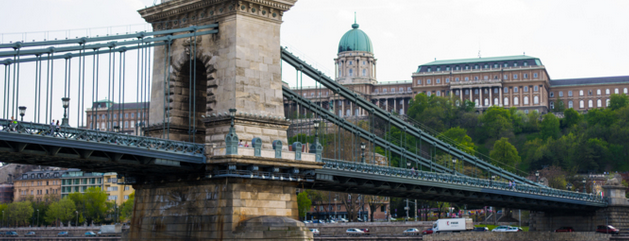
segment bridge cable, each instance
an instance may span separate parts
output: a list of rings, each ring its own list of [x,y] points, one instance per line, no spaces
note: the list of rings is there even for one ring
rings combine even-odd
[[[193,106],[192,113],[193,118],[192,127],[192,142],[196,142],[196,125],[197,121],[196,112],[196,91],[197,79],[196,75],[197,61],[197,44],[198,40],[197,33],[196,30],[194,34],[195,39],[194,44],[194,74],[193,79],[194,83],[192,87],[193,89],[192,94],[193,92],[193,101],[192,108]],[[206,71],[206,75],[203,79],[207,79],[207,73]],[[205,84],[207,90],[207,80]],[[205,66],[202,67],[205,69]],[[253,142],[252,145],[253,147]]]
[[[137,53],[136,74],[136,109],[134,115],[132,116],[134,124],[134,128],[136,129],[135,135],[136,134],[137,136],[139,133],[137,130],[139,130],[138,124],[138,119],[140,103],[140,91],[141,89],[140,80],[143,76],[143,73],[140,62],[141,57],[140,59],[141,53],[143,56],[143,52],[144,52],[142,48],[140,48],[141,44],[142,43],[138,42],[137,49]],[[141,39],[141,37],[138,38]]]
[[[167,101],[168,107],[166,111],[167,117],[167,124],[166,139],[170,139],[169,137],[171,117],[171,109],[170,104],[171,92],[170,87],[171,89],[171,85],[170,80],[171,82],[170,76],[171,70],[170,72],[171,64],[171,47],[172,41],[169,37],[168,41],[168,45],[167,62],[168,60],[167,68],[164,70],[167,71],[168,92],[168,96]]]
[[[41,87],[38,78],[40,75],[39,70],[40,72],[40,55],[38,54],[36,55],[37,59],[35,62],[36,66],[35,67],[35,72],[34,97],[35,99],[33,111],[33,122],[35,122],[39,123],[38,118],[38,107],[40,95],[39,97],[38,92],[39,92]]]
[[[4,106],[8,106],[9,100],[9,96],[8,92],[9,86],[8,87],[9,81],[10,66],[8,62],[6,62],[4,63],[5,67],[4,75],[3,96],[3,104]],[[4,119],[8,119],[8,109],[10,108],[4,108],[3,111],[3,117]]]

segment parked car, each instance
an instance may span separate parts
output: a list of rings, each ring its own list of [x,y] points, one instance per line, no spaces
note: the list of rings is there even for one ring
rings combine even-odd
[[[17,232],[13,231],[7,231],[4,236],[7,237],[17,237],[19,236]]]
[[[328,223],[338,223],[334,220],[330,219],[329,221],[328,219]]]
[[[488,231],[490,230],[486,227],[477,227],[475,228],[471,231],[484,232]]]
[[[410,228],[408,229],[404,231],[403,230],[403,235],[418,235],[422,232],[418,231],[420,230],[416,228]]]
[[[68,237],[69,235],[67,231],[61,231],[63,232],[59,232],[57,236],[60,237]]]
[[[365,228],[366,229],[358,229],[364,232],[362,233],[365,235],[369,235],[370,233],[369,234],[369,229]]]
[[[27,232],[25,235],[25,237],[35,237],[36,235],[37,234],[33,231],[29,231],[31,232]]]
[[[429,228],[425,230],[421,233],[424,234],[433,234],[433,232],[434,232],[432,228]]]
[[[339,217],[338,222],[347,223],[348,221],[348,220],[344,218],[340,218]]]
[[[318,229],[314,228],[310,228],[310,230],[313,234],[314,235],[316,236],[321,234],[320,233]]]
[[[364,220],[360,218],[357,218],[356,221],[359,222],[364,222]]]
[[[95,233],[91,231],[88,231],[84,233],[85,237],[96,237],[96,233]]]
[[[557,229],[556,228],[555,232],[574,232],[574,229],[571,227],[561,227]]]
[[[517,232],[517,230],[513,231],[514,230],[510,230],[514,228],[510,226],[499,226],[495,228],[491,231],[494,232]]]
[[[304,220],[303,223],[305,224],[312,223],[312,221],[308,220]]]
[[[361,230],[356,228],[350,228],[346,230],[346,234],[352,236],[359,236],[364,234],[365,233]]]
[[[616,228],[610,225],[601,225],[597,226],[596,232],[602,233],[606,233],[617,234],[619,233],[619,229]]]

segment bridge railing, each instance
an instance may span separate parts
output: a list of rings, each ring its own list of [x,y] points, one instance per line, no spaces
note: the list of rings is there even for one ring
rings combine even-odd
[[[8,132],[29,135],[36,135],[48,137],[82,141],[105,143],[140,148],[163,151],[182,153],[197,156],[203,156],[205,152],[205,145],[201,144],[176,141],[140,136],[135,136],[122,133],[100,131],[94,130],[84,129],[69,127],[58,127],[53,125],[25,122],[14,122],[10,120],[0,119],[0,132]]]
[[[409,179],[446,183],[485,188],[508,191],[516,193],[522,193],[561,198],[603,203],[607,202],[605,198],[595,195],[570,191],[556,189],[548,187],[541,187],[518,183],[515,187],[510,187],[507,182],[476,178],[465,176],[415,170],[393,167],[354,162],[350,162],[338,160],[328,159],[322,159],[324,165],[323,169],[331,169],[364,173],[378,175],[390,176]]]

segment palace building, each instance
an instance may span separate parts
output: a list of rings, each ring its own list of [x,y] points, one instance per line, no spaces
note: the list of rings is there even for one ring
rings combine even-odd
[[[339,42],[337,56],[334,60],[335,68],[335,81],[352,90],[365,99],[369,100],[383,109],[403,115],[407,112],[410,101],[416,94],[423,93],[429,96],[451,97],[459,101],[468,100],[474,102],[479,113],[492,106],[508,108],[514,107],[527,113],[537,111],[543,114],[554,111],[556,101],[560,99],[566,108],[573,108],[581,113],[593,108],[605,108],[609,103],[611,94],[628,94],[629,76],[600,77],[552,80],[540,59],[527,55],[446,60],[439,60],[419,65],[416,71],[412,73],[411,80],[395,81],[378,81],[376,74],[377,61],[375,57],[371,40],[365,32],[359,29],[359,25],[355,22],[349,31],[344,34]],[[340,116],[345,118],[367,116],[367,112],[322,87],[294,87],[294,91]],[[284,105],[290,119],[304,112],[293,103],[286,101]]]

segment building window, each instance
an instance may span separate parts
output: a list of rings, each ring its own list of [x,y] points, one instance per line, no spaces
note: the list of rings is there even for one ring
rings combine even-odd
[[[523,103],[524,105],[528,105],[529,104],[529,100],[528,96],[524,96],[526,97],[523,97]]]
[[[439,84],[440,84],[440,79],[438,79],[440,78],[436,79],[436,83]]]
[[[550,104],[550,108],[553,109],[554,109],[554,102],[551,101]]]
[[[610,89],[606,89],[605,94],[608,95],[610,94]]]
[[[469,70],[469,66],[467,64],[465,67],[465,70]]]
[[[579,95],[581,96],[585,95],[584,94],[583,90],[579,90]]]
[[[427,68],[427,72],[431,72],[431,68]]]
[[[493,65],[493,68],[498,68],[499,65],[496,63]]]
[[[455,90],[454,94],[455,92],[455,96],[456,94],[458,97],[459,93],[459,90]]]
[[[446,68],[446,71],[450,71],[450,67],[448,65]]]
[[[518,79],[518,75],[516,74],[514,74],[513,77],[513,79]]]
[[[475,99],[474,102],[476,107],[479,107],[480,103],[478,99]]]
[[[469,77],[465,77],[465,81],[469,81]]]
[[[601,95],[601,90],[599,89],[597,89],[597,95]]]
[[[574,96],[573,95],[572,91],[568,91],[568,96],[570,97]]]
[[[534,104],[539,104],[539,97],[537,96],[532,97],[534,98]]]
[[[504,105],[509,105],[509,98],[505,97],[504,100]]]
[[[387,88],[383,88],[383,93],[387,93],[388,88],[387,90]]]
[[[508,63],[504,63],[503,66],[504,67],[508,67]]]
[[[589,97],[590,96],[593,94],[592,90],[589,90],[588,93]]]
[[[514,97],[514,102],[513,100],[514,105],[519,105],[519,101],[518,97]]]
[[[583,109],[584,107],[584,102],[585,101],[581,100],[579,102],[579,108]]]
[[[528,78],[528,74],[524,73],[526,74],[523,74],[523,78],[526,79]]]
[[[592,100],[588,100],[588,107],[591,108],[593,107],[593,101]]]
[[[124,123],[124,128],[129,128],[128,123],[126,120]]]
[[[524,114],[529,114],[529,110],[528,109],[524,111],[526,113]]]
[[[431,79],[427,79],[426,83],[429,84],[431,84]]]
[[[437,96],[441,96],[441,91],[437,90],[436,93]]]
[[[447,77],[445,80],[446,83],[449,83],[450,81],[449,77],[448,79]]]
[[[497,88],[492,88],[494,93],[496,94],[499,93],[499,89]]]
[[[573,108],[573,101],[570,100],[568,103],[568,108]]]
[[[400,93],[403,93],[404,91],[403,87],[400,87],[399,90]]]
[[[508,92],[509,88],[508,87],[504,87],[504,93],[508,93],[509,91]]]
[[[609,107],[610,99],[606,99],[606,107]]]
[[[117,119],[117,114],[114,114],[113,117],[113,119]]]
[[[353,76],[353,69],[349,69],[349,75],[350,77]]]
[[[499,99],[498,98],[494,98],[494,103],[492,103],[492,105],[496,105],[499,104]]]
[[[514,62],[513,65],[513,67],[517,67],[518,66],[517,62]]]
[[[504,74],[506,75],[503,75],[503,79],[506,80],[508,80],[508,75]]]
[[[476,77],[475,75],[474,80],[478,80],[479,79],[477,75]]]
[[[528,86],[524,86],[523,88],[523,92],[528,92],[529,89]]]
[[[459,82],[459,78],[457,76],[455,79],[456,82]]]
[[[533,76],[534,78],[538,78],[538,74],[536,73],[534,73]]]
[[[391,88],[391,93],[395,93],[395,88]]]
[[[488,106],[489,105],[489,101],[486,97],[484,100],[484,106]]]
[[[518,93],[519,92],[518,87],[514,87],[513,90],[514,93]]]
[[[353,62],[351,61],[349,61],[349,65],[353,65]]]
[[[412,92],[412,91],[411,87],[407,87],[407,92],[410,92],[408,93]]]
[[[490,78],[488,76],[484,76],[484,80],[488,80]]]
[[[427,94],[428,97],[430,97],[432,93],[430,92],[432,91],[428,91]]]
[[[478,94],[479,93],[479,89],[474,89],[474,94]]]
[[[460,68],[461,67],[457,66],[456,65],[455,70],[460,70]]]
[[[465,95],[469,95],[469,89],[465,89]]]
[[[487,65],[486,63],[484,66],[485,69],[488,69],[489,67],[488,63]]]
[[[417,80],[417,85],[421,85],[422,83],[422,81],[421,80]],[[376,91],[377,93],[377,90]]]
[[[599,99],[597,101],[597,107],[602,107],[602,101],[603,100]]]
[[[366,76],[366,69],[363,69],[362,74],[362,76]]]
[[[549,96],[550,94],[550,97],[554,97],[554,92],[550,92]]]
[[[534,86],[534,90],[535,92],[539,91],[539,86]]]
[[[523,66],[527,66],[528,65],[527,62],[523,62]]]

